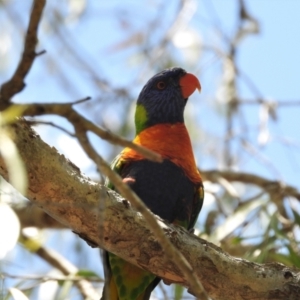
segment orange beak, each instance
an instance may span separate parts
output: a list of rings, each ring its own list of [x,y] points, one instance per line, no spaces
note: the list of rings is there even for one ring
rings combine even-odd
[[[191,95],[192,95],[195,90],[198,89],[199,93],[201,90],[201,85],[197,77],[190,73],[186,73],[183,77],[180,78],[179,83],[179,84],[181,88],[181,92],[184,99],[186,99]]]

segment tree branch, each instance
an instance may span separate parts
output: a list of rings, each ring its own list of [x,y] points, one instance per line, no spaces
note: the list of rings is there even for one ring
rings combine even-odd
[[[36,56],[40,55],[42,53],[36,53],[35,48],[38,40],[37,36],[38,26],[40,22],[43,10],[47,0],[34,0],[27,31],[26,35],[25,40],[24,50],[20,61],[18,66],[15,72],[10,80],[2,85],[0,92],[0,110],[6,107],[9,103],[11,98],[17,93],[18,93],[24,89],[25,85],[24,79],[30,70]]]
[[[12,125],[11,133],[27,168],[29,185],[27,196],[33,203],[42,208],[50,215],[70,228],[86,240],[154,273],[168,282],[177,282],[189,288],[190,284],[182,275],[175,262],[165,261],[164,256],[164,251],[158,242],[155,235],[149,229],[146,220],[130,206],[127,201],[114,192],[93,182],[80,173],[79,169],[54,149],[45,144],[26,123]],[[219,248],[189,233],[182,228],[167,224],[157,217],[158,222],[171,242],[182,254],[193,268],[198,278],[211,298],[216,299],[297,299],[299,295],[300,285],[300,271],[277,263],[262,265],[231,257]],[[2,157],[0,157],[0,175],[8,180],[8,173]],[[100,202],[105,208],[105,214],[99,212]],[[103,232],[99,232],[99,224],[101,220]],[[103,219],[99,220],[100,215]]]
[[[237,181],[235,182],[243,182],[243,183],[256,185],[263,189],[267,192],[271,194],[275,194],[283,196],[290,196],[295,198],[300,201],[300,193],[295,187],[287,185],[280,181],[274,181],[266,179],[257,175],[240,172],[222,171],[211,170],[207,171],[202,170],[201,173],[203,179],[213,182],[218,183],[218,178],[224,178],[231,182]]]

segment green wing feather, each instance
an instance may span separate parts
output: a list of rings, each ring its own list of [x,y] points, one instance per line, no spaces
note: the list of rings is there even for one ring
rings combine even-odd
[[[122,153],[118,154],[113,160],[111,164],[111,169],[120,175],[121,171],[124,161],[122,158]],[[106,177],[105,184],[105,186],[113,190],[115,190],[114,185],[110,182],[108,177]]]

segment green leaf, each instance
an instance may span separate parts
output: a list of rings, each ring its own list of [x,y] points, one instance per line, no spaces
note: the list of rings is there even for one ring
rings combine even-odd
[[[274,230],[275,233],[277,237],[281,238],[286,239],[286,235],[284,231],[281,231],[283,230],[279,228],[279,226],[278,215],[276,211],[271,217],[270,222],[270,223],[269,227]]]
[[[293,215],[294,213],[295,223],[298,224],[300,227],[300,215],[293,209],[292,208]]]
[[[87,278],[95,277],[98,278],[102,278],[99,275],[94,272],[90,270],[86,270],[82,269],[83,270],[79,270],[76,274],[78,276],[79,276]]]
[[[290,245],[287,246],[287,247],[289,251],[289,254],[290,260],[294,266],[299,268],[300,266],[300,262],[299,255],[294,251]]]
[[[238,245],[242,243],[241,242],[245,239],[244,238],[237,236],[236,236],[231,239],[231,243],[234,245]]]
[[[269,257],[270,257],[272,261],[274,261],[279,262],[287,266],[291,266],[294,264],[291,261],[290,256],[284,254],[278,253],[271,253]]]
[[[25,105],[12,105],[7,108],[7,109],[0,113],[0,124],[10,124],[16,122],[16,118],[22,116],[24,112],[27,108],[29,106]]]
[[[174,290],[174,300],[181,300],[183,295],[184,289],[184,287],[180,285],[176,284]]]
[[[61,287],[59,292],[56,298],[56,300],[62,300],[69,299],[69,297],[70,291],[74,283],[73,281],[66,280],[61,283],[63,284],[59,283]]]

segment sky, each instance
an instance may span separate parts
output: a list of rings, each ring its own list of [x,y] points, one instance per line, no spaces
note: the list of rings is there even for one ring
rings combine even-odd
[[[148,67],[145,57],[136,55],[136,48],[132,46],[120,51],[116,50],[122,41],[126,41],[125,31],[120,29],[120,23],[116,21],[116,15],[133,21],[127,30],[135,32],[145,29],[146,24],[155,18],[158,1],[144,1],[122,0],[102,1],[92,0],[87,3],[86,12],[76,21],[77,8],[85,1],[66,1],[58,6],[59,0],[48,1],[45,14],[48,14],[54,7],[58,7],[66,19],[62,32],[67,44],[63,46],[57,42],[54,23],[43,20],[40,31],[40,50],[44,49],[48,52],[37,59],[30,73],[26,79],[27,88],[14,98],[15,102],[68,102],[91,96],[93,100],[112,101],[108,98],[103,100],[108,95],[99,90],[88,70],[84,69],[77,60],[68,55],[65,49],[68,45],[82,53],[90,68],[97,69],[99,77],[105,78],[116,89],[130,86],[132,101],[136,99],[140,90],[157,69]],[[190,2],[187,12],[188,26],[179,30],[173,37],[174,56],[182,66],[199,77],[202,85],[202,93],[193,95],[189,100],[186,113],[187,121],[191,134],[198,164],[203,169],[223,169],[225,164],[214,156],[218,139],[222,148],[225,126],[222,108],[222,99],[217,99],[218,92],[222,78],[220,74],[221,66],[219,56],[208,54],[204,47],[220,47],[225,53],[228,47],[224,41],[224,36],[230,37],[235,33],[237,1],[231,0],[196,0]],[[244,76],[237,81],[239,93],[244,99],[255,99],[260,96],[271,101],[278,100],[284,104],[290,101],[300,101],[300,39],[299,22],[300,0],[247,0],[246,4],[251,15],[258,20],[260,27],[259,34],[248,36],[242,41],[237,53],[238,66]],[[243,121],[247,123],[250,140],[256,143],[262,138],[261,146],[257,146],[260,154],[245,152],[240,153],[241,159],[234,169],[240,171],[249,172],[288,183],[300,189],[299,175],[300,157],[300,105],[288,105],[277,107],[276,119],[268,118],[265,124],[261,122],[266,112],[264,106],[249,104],[242,107]],[[7,80],[15,68],[22,48],[20,25],[26,24],[28,11],[31,1],[11,0],[12,11],[17,15],[9,15],[7,11],[0,6],[0,22],[4,24],[0,32],[0,82]],[[35,128],[45,141],[59,150],[89,176],[97,180],[98,174],[95,167],[80,148],[75,140],[56,129],[42,126]],[[95,104],[94,115],[86,114],[88,110],[78,107],[79,111],[92,120],[99,114],[105,126],[112,131],[118,130],[118,114],[126,114],[131,123],[129,137],[133,138],[133,118],[134,106],[119,101],[105,106]],[[83,247],[87,254],[76,262],[79,266],[88,266],[96,270],[100,269],[100,260],[94,260],[95,252],[71,237],[67,232],[62,232],[58,240],[62,243],[60,249],[62,254],[68,255],[70,248]],[[170,0],[161,27],[150,30],[147,42],[152,46],[172,21],[178,5],[178,0]],[[28,253],[28,262],[11,272],[26,270],[31,263],[34,271],[42,273],[50,268],[40,260],[38,267],[33,264],[37,259]],[[111,147],[104,141],[92,136],[92,141],[104,158],[111,159]],[[243,133],[242,122],[235,120],[236,139],[233,143],[235,151],[242,151],[238,145],[239,138]],[[67,81],[72,83],[70,88],[56,75],[60,70],[51,63],[51,59],[57,60],[61,69],[66,71]],[[47,245],[51,247],[57,240],[57,234],[50,231],[47,234]],[[49,119],[71,130],[71,126],[64,119],[53,116]],[[8,262],[21,258],[20,250],[15,250],[7,258]],[[209,200],[200,218],[201,222],[209,209]],[[188,41],[192,35],[193,42]],[[264,131],[259,127],[264,125]],[[75,255],[71,259],[77,259]]]

